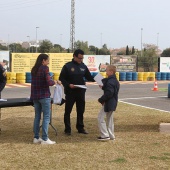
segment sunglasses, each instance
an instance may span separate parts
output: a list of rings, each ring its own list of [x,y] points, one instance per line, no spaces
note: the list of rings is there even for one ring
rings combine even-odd
[[[85,58],[81,58],[77,57],[79,60],[83,60]]]

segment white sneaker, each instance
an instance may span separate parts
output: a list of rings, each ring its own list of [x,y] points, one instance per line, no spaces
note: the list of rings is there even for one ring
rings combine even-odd
[[[55,144],[57,142],[53,141],[51,141],[48,137],[47,141],[42,140],[41,143],[42,144]]]
[[[34,138],[33,141],[34,144],[40,144],[43,140],[40,138],[38,139]]]

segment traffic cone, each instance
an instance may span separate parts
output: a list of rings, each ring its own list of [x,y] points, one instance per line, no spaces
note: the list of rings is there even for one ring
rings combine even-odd
[[[154,88],[151,90],[155,91],[158,91],[158,87],[157,82],[156,80],[154,83]]]

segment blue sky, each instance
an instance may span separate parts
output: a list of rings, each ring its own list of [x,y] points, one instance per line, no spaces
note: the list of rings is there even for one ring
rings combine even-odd
[[[100,48],[102,44],[107,44],[107,48],[119,48],[129,46],[133,46],[139,49],[141,48],[141,32],[142,34],[142,43],[153,44],[158,45],[161,50],[165,49],[170,47],[170,24],[169,20],[170,12],[169,8],[170,4],[170,0],[96,0],[75,0],[75,40],[88,41],[88,45],[93,45]],[[28,36],[30,36],[30,40],[36,40],[36,27],[40,27],[37,30],[37,36],[39,40],[48,39],[53,43],[60,44],[65,48],[69,48],[70,36],[70,29],[71,7],[71,0],[4,0],[0,0],[0,40],[8,41],[28,41]],[[140,31],[142,27],[144,31]]]

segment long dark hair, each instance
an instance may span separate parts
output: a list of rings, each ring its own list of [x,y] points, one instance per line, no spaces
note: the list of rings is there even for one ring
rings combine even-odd
[[[33,67],[31,71],[31,75],[36,75],[40,66],[42,65],[42,61],[45,60],[46,60],[50,57],[46,54],[40,54],[37,58],[37,59],[34,66]]]

